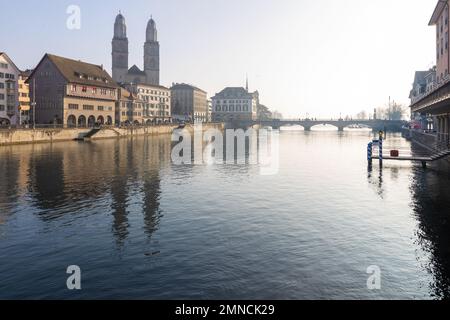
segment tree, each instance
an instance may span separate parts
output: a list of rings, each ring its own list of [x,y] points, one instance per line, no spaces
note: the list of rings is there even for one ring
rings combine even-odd
[[[368,117],[367,112],[363,110],[364,111],[359,112],[356,117],[359,120],[366,120]]]
[[[407,112],[406,108],[403,105],[395,103],[387,110],[387,118],[390,120],[402,120],[405,115]]]

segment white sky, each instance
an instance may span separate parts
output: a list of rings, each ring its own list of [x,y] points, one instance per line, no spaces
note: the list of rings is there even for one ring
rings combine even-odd
[[[188,82],[205,89],[211,96],[227,86],[244,86],[247,72],[251,89],[260,91],[262,103],[283,113],[284,117],[303,117],[307,114],[317,118],[353,115],[362,110],[372,111],[376,107],[387,104],[389,96],[406,105],[415,70],[427,69],[435,63],[435,30],[427,25],[437,0],[382,0],[372,1],[348,0],[131,0],[126,6],[122,0],[68,1],[40,0],[23,7],[23,2],[7,2],[1,6],[6,10],[20,10],[22,19],[12,19],[0,29],[0,51],[6,51],[21,69],[33,67],[45,52],[57,54],[94,63],[103,64],[110,70],[111,60],[111,41],[115,16],[121,9],[126,18],[130,43],[130,66],[137,63],[141,68],[146,23],[152,13],[157,23],[161,48],[161,80],[163,85],[170,86],[172,82]],[[79,4],[82,15],[82,30],[72,31],[65,29],[66,9],[68,4]],[[24,31],[24,21],[33,27]]]

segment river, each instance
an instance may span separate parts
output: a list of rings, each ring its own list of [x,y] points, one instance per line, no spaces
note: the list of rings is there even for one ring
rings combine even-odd
[[[119,298],[165,299],[450,299],[450,175],[444,166],[426,168],[409,163],[385,162],[382,170],[376,161],[369,171],[366,158],[366,146],[374,134],[366,131],[304,131],[282,130],[279,136],[279,168],[276,174],[262,175],[258,164],[175,165],[171,160],[171,136],[89,142],[76,142],[0,147],[0,299],[39,299]],[[67,266],[80,266],[82,290],[67,290]],[[411,150],[411,145],[398,134],[389,134],[386,145]],[[367,282],[374,267],[380,271],[380,288],[369,288]]]

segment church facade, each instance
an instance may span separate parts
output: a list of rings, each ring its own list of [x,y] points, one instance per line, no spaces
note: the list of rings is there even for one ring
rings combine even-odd
[[[160,85],[160,48],[157,36],[157,30],[155,21],[151,18],[147,24],[146,35],[146,41],[144,45],[144,68],[142,71],[136,64],[129,68],[129,45],[127,35],[127,29],[125,19],[123,15],[119,13],[116,18],[114,26],[114,36],[112,42],[112,77],[118,84],[129,84]]]

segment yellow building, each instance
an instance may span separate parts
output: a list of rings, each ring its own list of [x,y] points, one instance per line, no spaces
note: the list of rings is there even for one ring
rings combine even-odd
[[[31,73],[31,70],[26,70],[28,71],[21,72],[18,79],[18,96],[19,104],[20,120],[21,124],[28,124],[30,121],[30,98],[29,85],[26,81]]]

